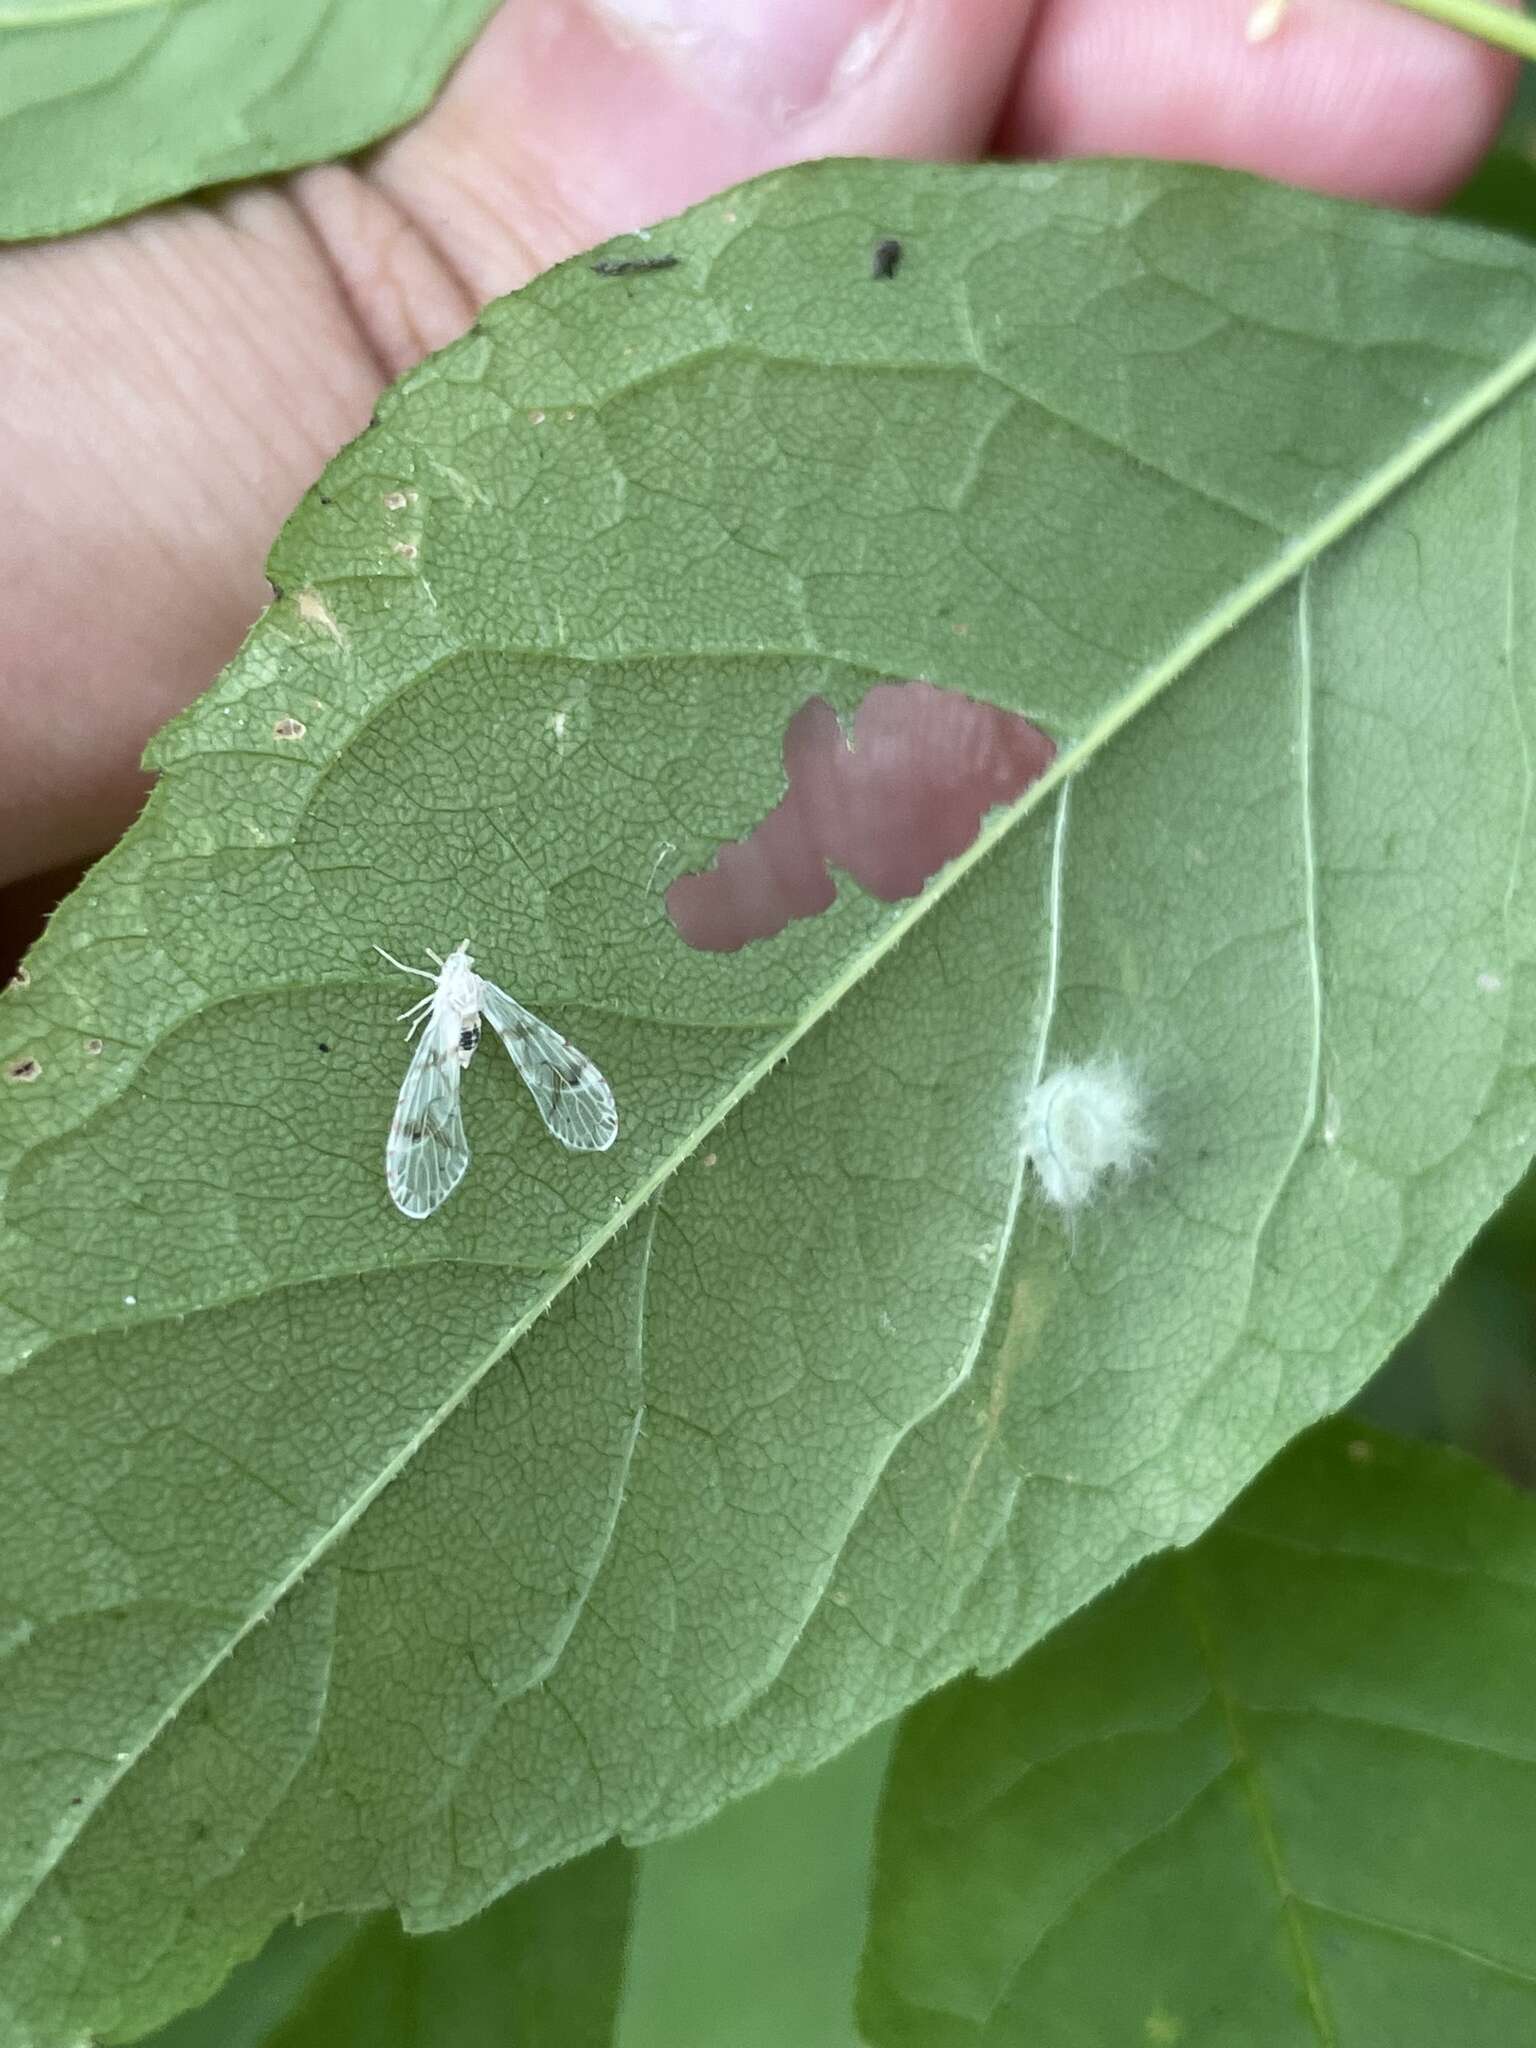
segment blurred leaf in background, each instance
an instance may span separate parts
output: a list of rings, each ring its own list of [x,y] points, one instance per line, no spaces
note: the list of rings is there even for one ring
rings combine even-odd
[[[280,1929],[258,1957],[236,1969],[215,1998],[149,2037],[152,2048],[614,2048],[633,1892],[633,1857],[615,1843],[519,1886],[474,1919],[445,1933],[411,1938],[389,1912],[354,1921],[337,1915]]]
[[[1522,1487],[1536,1487],[1536,1174],[1528,1174],[1474,1245],[1425,1316],[1354,1404],[1357,1412],[1394,1431],[1463,1447]]]
[[[730,1807],[695,1832],[639,1851],[634,1941],[624,2013],[615,2048],[860,2048],[854,2017],[854,1991],[866,1922],[875,1815],[894,1729],[877,1730],[832,1763],[805,1777],[790,1776]]]
[[[1532,1871],[1536,1816],[1536,1505],[1456,1452],[1392,1440],[1338,1421],[1291,1448],[1193,1549],[1149,1562],[996,1680],[963,1680],[905,1717],[882,1815],[860,2014],[873,2048],[1211,2048],[1386,2044],[1399,2048],[1509,2048],[1536,2038]]]
[[[0,11],[0,240],[49,236],[87,227],[209,185],[291,168],[360,149],[411,119],[431,102],[448,70],[495,7],[491,0],[306,0],[136,0],[136,4],[93,4],[93,0],[33,0]]]

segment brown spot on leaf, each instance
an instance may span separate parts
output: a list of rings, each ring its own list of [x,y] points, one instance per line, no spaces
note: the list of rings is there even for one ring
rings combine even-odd
[[[328,634],[337,646],[344,646],[346,642],[345,635],[319,593],[310,587],[299,593],[295,602],[300,619]]]

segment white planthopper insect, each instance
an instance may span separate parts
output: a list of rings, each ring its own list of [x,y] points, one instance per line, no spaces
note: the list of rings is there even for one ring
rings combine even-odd
[[[467,939],[445,959],[427,949],[437,971],[410,967],[376,945],[375,950],[400,971],[430,980],[433,989],[401,1015],[420,1035],[398,1097],[386,1148],[386,1181],[395,1204],[408,1217],[421,1220],[437,1209],[463,1178],[470,1156],[460,1111],[460,1078],[479,1045],[482,1018],[488,1020],[503,1042],[550,1132],[570,1150],[608,1150],[617,1135],[618,1119],[611,1088],[592,1062],[555,1030],[475,971]]]
[[[1132,1175],[1151,1155],[1144,1092],[1129,1063],[1119,1058],[1104,1058],[1059,1068],[1036,1083],[1024,1104],[1023,1151],[1033,1168],[1043,1197],[1070,1220],[1094,1198],[1108,1179]]]

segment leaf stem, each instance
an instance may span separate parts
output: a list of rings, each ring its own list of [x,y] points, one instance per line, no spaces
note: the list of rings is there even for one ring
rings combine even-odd
[[[1520,11],[1493,4],[1493,0],[1394,0],[1394,4],[1443,23],[1529,60],[1536,60],[1536,24]]]

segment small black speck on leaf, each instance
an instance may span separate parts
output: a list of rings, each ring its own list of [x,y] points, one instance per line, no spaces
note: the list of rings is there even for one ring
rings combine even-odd
[[[681,258],[674,254],[659,254],[654,256],[630,258],[599,258],[590,265],[595,274],[606,277],[621,277],[668,270],[679,265]]]
[[[333,498],[322,493],[318,495],[318,502],[324,507],[329,508],[333,507],[335,502]]]
[[[877,243],[872,253],[871,266],[871,277],[877,281],[893,279],[903,258],[903,246],[899,239],[887,238]]]
[[[322,1053],[329,1053],[331,1049],[330,1045],[325,1042],[317,1042],[317,1049]]]

